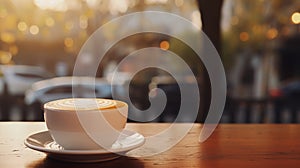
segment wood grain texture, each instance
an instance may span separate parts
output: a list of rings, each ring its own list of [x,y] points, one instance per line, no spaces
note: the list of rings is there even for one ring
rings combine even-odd
[[[203,143],[198,142],[199,135],[201,128],[201,124],[195,124],[191,131],[174,147],[160,154],[148,157],[122,157],[116,160],[98,163],[78,164],[59,161],[49,158],[43,153],[26,148],[23,143],[25,138],[30,134],[41,131],[46,129],[44,123],[40,122],[2,122],[0,125],[0,167],[18,168],[22,167],[31,168],[54,167],[74,168],[81,167],[154,167],[241,167],[245,168],[250,167],[273,167],[299,167],[300,163],[300,125],[294,124],[277,124],[272,125],[266,124],[223,124],[219,125],[211,137]],[[170,124],[160,124],[156,123],[144,124],[131,123],[127,125],[128,129],[137,131],[145,136],[153,135],[168,128]],[[131,153],[137,154],[145,152],[154,148],[146,144],[141,148]],[[157,146],[162,145],[158,141]]]

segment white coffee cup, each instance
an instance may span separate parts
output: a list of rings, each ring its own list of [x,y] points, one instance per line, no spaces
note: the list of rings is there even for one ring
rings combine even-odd
[[[49,102],[44,105],[44,115],[47,127],[53,139],[61,146],[65,149],[76,150],[95,150],[104,148],[109,149],[119,136],[126,124],[128,112],[128,105],[124,102],[110,99],[88,98],[71,98],[67,99],[61,99]]]

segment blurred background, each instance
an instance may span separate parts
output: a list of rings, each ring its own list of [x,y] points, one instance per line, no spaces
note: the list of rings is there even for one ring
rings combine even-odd
[[[147,47],[159,47],[163,51],[169,50],[181,57],[191,68],[196,77],[200,90],[201,100],[197,122],[204,122],[210,103],[210,84],[205,67],[194,51],[181,41],[175,38],[163,34],[153,33],[137,34],[123,39],[110,48],[98,68],[95,87],[93,77],[82,77],[71,78],[75,62],[80,49],[89,36],[102,25],[115,18],[129,13],[149,10],[170,12],[181,16],[192,22],[206,33],[216,47],[223,62],[227,77],[227,96],[226,105],[221,121],[223,123],[300,123],[300,0],[213,0],[209,2],[202,0],[126,0],[122,1],[110,0],[0,0],[0,121],[43,121],[43,115],[42,104],[48,101],[72,96],[72,84],[79,89],[77,97],[88,97],[95,92],[97,97],[111,98],[111,90],[115,90],[120,100],[128,91],[134,105],[140,109],[146,109],[150,106],[148,92],[154,88],[159,88],[165,91],[168,98],[167,105],[162,115],[150,121],[157,122],[170,122],[174,121],[180,107],[180,93],[178,85],[170,74],[160,69],[148,68],[136,74],[131,81],[127,78],[139,61],[148,61],[152,58],[136,60],[129,64],[123,65],[118,72],[118,84],[111,86],[110,82],[112,73],[120,61],[129,54],[139,49]],[[140,17],[131,22],[113,26],[104,34],[107,41],[112,40],[118,35],[118,31],[125,31],[137,26],[159,23],[159,18],[144,18]],[[183,35],[195,39],[194,32],[182,25],[168,23],[160,28]],[[98,54],[92,53],[87,55],[80,61],[88,66]],[[130,109],[129,115],[139,121],[149,118]],[[181,83],[189,85],[191,81],[189,76],[183,76]],[[129,91],[124,90],[123,85],[127,82],[131,83]],[[181,122],[193,122],[192,118]],[[107,44],[104,40],[99,46]],[[179,72],[180,67],[176,67]]]

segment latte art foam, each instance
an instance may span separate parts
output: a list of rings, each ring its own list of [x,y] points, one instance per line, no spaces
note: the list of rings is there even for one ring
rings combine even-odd
[[[114,108],[116,105],[117,104],[116,101],[108,99],[100,99],[82,98],[78,98],[74,99],[71,98],[67,99],[62,99],[46,103],[44,107],[44,108],[56,110],[99,110]]]

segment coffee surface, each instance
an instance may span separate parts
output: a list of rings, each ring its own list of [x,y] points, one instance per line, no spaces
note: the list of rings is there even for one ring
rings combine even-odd
[[[96,98],[98,99],[92,98],[80,98],[72,99],[74,98],[71,98],[67,99],[62,99],[49,102],[44,105],[44,106],[45,109],[56,110],[76,111],[77,110],[99,110],[108,109],[116,107],[117,103],[115,100],[108,99],[104,99]]]

